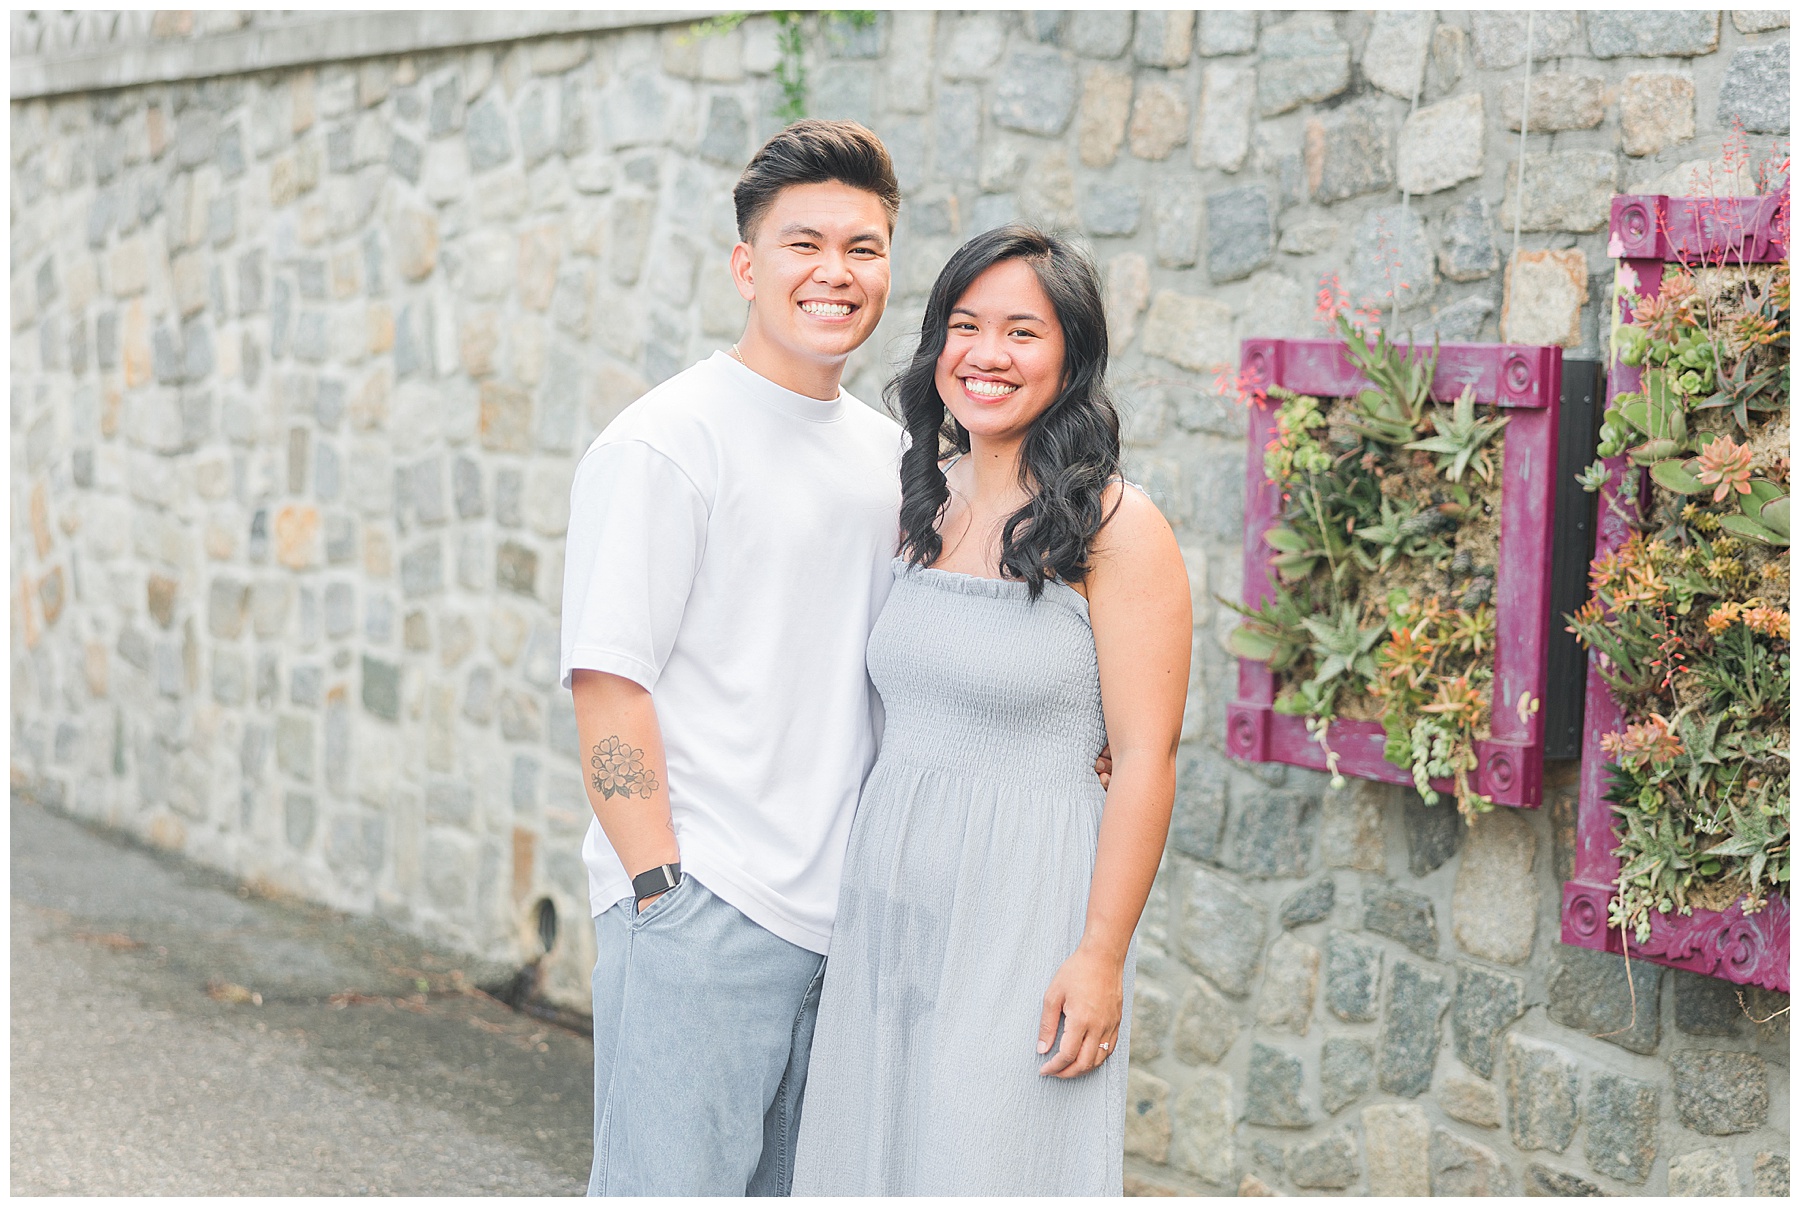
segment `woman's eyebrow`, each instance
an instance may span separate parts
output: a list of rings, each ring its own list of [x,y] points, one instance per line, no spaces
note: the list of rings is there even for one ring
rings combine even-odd
[[[1006,316],[1005,321],[1010,322],[1026,321],[1041,323],[1045,321],[1042,317],[1032,313],[1021,313]],[[950,314],[962,314],[979,318],[979,313],[959,305],[952,307]]]

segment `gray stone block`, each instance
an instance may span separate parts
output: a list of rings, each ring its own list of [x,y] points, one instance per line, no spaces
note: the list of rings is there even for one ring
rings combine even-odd
[[[485,725],[491,720],[494,702],[494,673],[489,667],[478,666],[470,672],[461,715],[476,724]]]
[[[1300,1059],[1261,1043],[1254,1043],[1251,1048],[1245,1085],[1246,1097],[1244,1120],[1249,1123],[1268,1127],[1297,1128],[1310,1126],[1313,1120],[1300,1099],[1304,1068]]]
[[[216,161],[223,178],[227,180],[233,180],[241,176],[246,169],[247,163],[244,153],[241,131],[238,125],[234,124],[220,132],[217,146]]]
[[[435,778],[428,784],[425,797],[425,815],[428,821],[466,828],[472,824],[475,810],[473,789],[466,780]]]
[[[1454,1041],[1457,1056],[1464,1064],[1484,1077],[1491,1077],[1498,1052],[1501,1032],[1525,1013],[1524,985],[1521,979],[1460,962],[1457,966],[1458,980],[1452,1015]]]
[[[249,584],[237,578],[222,576],[212,580],[209,586],[207,615],[208,631],[213,637],[229,640],[235,639],[242,634],[246,617],[249,594]]]
[[[495,520],[501,527],[516,528],[523,524],[522,509],[523,475],[517,468],[503,467],[495,472]]]
[[[1138,11],[1135,31],[1133,53],[1135,61],[1142,66],[1166,69],[1178,68],[1186,65],[1191,55],[1195,14],[1191,11],[1155,11]]]
[[[1226,992],[1240,997],[1248,993],[1252,977],[1260,963],[1266,923],[1266,907],[1247,895],[1227,878],[1201,867],[1193,871],[1184,905],[1180,938],[1181,955],[1187,963]]]
[[[1068,13],[1062,31],[1061,44],[1078,55],[1096,59],[1112,59],[1122,55],[1133,39],[1133,13],[1128,10],[1079,10]]]
[[[1197,53],[1207,57],[1247,54],[1256,49],[1258,12],[1251,10],[1208,10],[1198,12]]]
[[[348,516],[336,512],[325,516],[325,547],[327,563],[331,565],[341,565],[355,559],[357,548],[355,521]]]
[[[741,104],[736,98],[728,96],[715,96],[710,100],[704,133],[697,149],[702,158],[729,168],[741,168],[748,158],[749,122]]]
[[[176,143],[177,164],[184,169],[197,167],[214,158],[218,137],[218,115],[208,110],[189,110],[180,120]]]
[[[533,698],[514,691],[504,691],[499,697],[497,710],[502,736],[509,741],[534,741],[540,739],[542,731],[541,710],[537,701]]]
[[[1079,82],[1073,65],[1057,52],[1027,47],[1015,52],[994,85],[990,113],[995,124],[1003,128],[1046,137],[1058,137],[1067,128],[1079,95]]]
[[[1301,12],[1263,30],[1257,80],[1260,113],[1266,118],[1286,112],[1308,102],[1329,99],[1345,89],[1350,83],[1350,48],[1336,32],[1335,22],[1331,13]]]
[[[1227,866],[1252,879],[1305,877],[1311,870],[1314,844],[1319,830],[1320,800],[1314,793],[1288,790],[1260,792],[1244,800],[1231,813]]]
[[[1506,1037],[1506,1095],[1509,1105],[1509,1132],[1514,1145],[1520,1149],[1565,1152],[1573,1136],[1578,1118],[1577,1097],[1579,1078],[1576,1063],[1565,1051],[1543,1042],[1513,1034]]]
[[[393,600],[385,594],[370,594],[365,602],[364,636],[373,644],[384,645],[392,641],[395,613]]]
[[[480,518],[485,512],[482,470],[479,462],[467,456],[458,456],[452,466],[452,491],[457,517],[461,519]]]
[[[1618,186],[1617,158],[1612,151],[1568,150],[1525,155],[1526,194],[1523,215],[1517,220],[1523,231],[1594,231],[1606,227],[1610,213],[1610,201]],[[1518,192],[1518,163],[1516,157],[1508,165],[1506,198],[1500,216],[1500,226],[1509,229],[1514,226]]]
[[[1174,1027],[1173,1050],[1177,1058],[1190,1065],[1218,1063],[1231,1049],[1240,1030],[1234,1006],[1203,979],[1195,978],[1190,981],[1178,1011]]]
[[[289,846],[298,851],[304,851],[310,845],[316,825],[316,801],[313,794],[288,790],[284,796],[284,833]]]
[[[546,727],[546,744],[553,751],[580,762],[582,756],[572,697],[566,691],[554,690],[550,695]]]
[[[1290,929],[1323,921],[1329,918],[1335,903],[1335,881],[1327,877],[1293,894],[1284,900],[1280,908],[1279,919],[1283,928]]]
[[[385,821],[382,817],[358,813],[345,813],[332,817],[324,846],[327,863],[338,875],[355,880],[375,873],[382,867],[385,855]]]
[[[1674,983],[1674,1009],[1676,1027],[1687,1034],[1703,1036],[1732,1037],[1740,1034],[1745,1013],[1738,1000],[1739,989],[1729,982],[1685,971],[1675,970],[1669,974]]]
[[[1381,947],[1335,929],[1328,934],[1325,946],[1326,981],[1326,1005],[1335,1016],[1347,1022],[1371,1022],[1376,1018],[1383,957]]]
[[[1274,243],[1270,200],[1266,186],[1257,184],[1209,193],[1206,200],[1207,260],[1209,275],[1215,284],[1241,279],[1269,263],[1273,257]]]
[[[353,126],[346,123],[337,126],[329,131],[326,139],[328,171],[333,174],[343,174],[354,170],[354,146],[355,130]]]
[[[1525,1195],[1533,1197],[1600,1197],[1606,1193],[1597,1185],[1573,1174],[1532,1163],[1527,1168],[1525,1179]]]
[[[258,655],[255,682],[256,699],[259,706],[265,709],[273,708],[279,700],[281,679],[279,656],[271,651],[266,651]]]
[[[1319,201],[1330,203],[1369,193],[1382,193],[1395,186],[1394,129],[1373,100],[1347,105],[1314,118],[1308,129],[1306,150],[1309,173],[1318,179],[1314,194]]]
[[[355,594],[353,585],[346,582],[334,582],[327,585],[325,592],[323,616],[325,633],[328,638],[336,639],[345,636],[355,627]]]
[[[1524,10],[1473,12],[1471,34],[1475,64],[1485,70],[1508,70],[1524,63],[1528,19]],[[1579,13],[1565,10],[1535,11],[1530,27],[1533,60],[1540,63],[1585,52]]]
[[[1452,208],[1443,219],[1444,245],[1439,253],[1439,267],[1449,280],[1463,282],[1477,280],[1490,276],[1499,269],[1499,254],[1495,243],[1491,210],[1485,198],[1472,196]]]
[[[248,687],[248,668],[242,655],[235,650],[220,648],[213,652],[211,672],[211,688],[214,700],[225,707],[237,707],[245,701]]]
[[[1418,306],[1430,300],[1436,289],[1435,255],[1416,207],[1386,206],[1369,209],[1356,228],[1346,284],[1354,302],[1372,302],[1384,310],[1391,308],[1397,297],[1403,309]]]
[[[1648,1178],[1657,1153],[1658,1093],[1655,1085],[1612,1073],[1596,1073],[1591,1080],[1585,1104],[1585,1154],[1590,1166],[1597,1172],[1639,1186]]]
[[[402,135],[395,135],[390,151],[388,163],[391,170],[397,175],[413,184],[417,184],[422,164],[422,151],[418,144]]]
[[[1082,224],[1087,233],[1098,237],[1135,235],[1140,222],[1142,201],[1139,191],[1130,185],[1102,182],[1090,185],[1084,191],[1081,206]]]
[[[1684,1126],[1702,1134],[1718,1136],[1750,1132],[1767,1122],[1770,1102],[1766,1065],[1762,1057],[1752,1053],[1709,1050],[1689,1050],[1677,1052],[1669,1061],[1673,1076],[1677,1115]]]
[[[534,598],[538,558],[537,553],[528,547],[513,541],[502,541],[496,551],[496,585],[501,589],[520,595]]]
[[[1629,966],[1621,956],[1572,946],[1557,947],[1557,966],[1550,976],[1548,1012],[1550,1020],[1644,1055],[1655,1053],[1659,1042],[1661,987],[1665,971],[1661,966],[1635,959]]]
[[[1790,53],[1787,41],[1770,45],[1741,48],[1735,51],[1720,90],[1716,118],[1719,126],[1729,128],[1735,121],[1741,121],[1746,132],[1787,134],[1790,129]]]
[[[1199,238],[1199,211],[1195,203],[1191,187],[1184,183],[1158,185],[1152,193],[1151,220],[1157,264],[1175,269],[1191,267],[1197,262]]]
[[[1442,1197],[1503,1197],[1513,1195],[1511,1176],[1505,1165],[1492,1149],[1459,1136],[1445,1128],[1433,1128],[1428,1153],[1431,1195]]]
[[[432,138],[443,137],[461,128],[463,117],[460,77],[452,76],[434,88],[430,99],[428,119],[428,135]]]
[[[1374,1083],[1374,1055],[1368,1044],[1356,1039],[1335,1037],[1324,1040],[1320,1064],[1321,1104],[1328,1114],[1335,1114],[1367,1093]]]
[[[292,668],[290,675],[290,702],[296,706],[314,708],[322,702],[323,669],[315,665],[299,665]]]
[[[1690,57],[1712,53],[1718,46],[1721,14],[1716,10],[1590,10],[1584,13],[1591,53],[1601,59],[1626,57],[1671,56]]]
[[[373,715],[389,721],[397,721],[399,712],[400,667],[396,664],[365,655],[361,659],[362,679],[361,696],[364,707]]]
[[[969,182],[978,179],[981,160],[981,94],[978,88],[965,85],[944,85],[938,89],[932,120],[933,160],[936,176],[948,181]]]
[[[335,445],[322,439],[315,445],[313,473],[315,497],[321,502],[332,502],[338,498],[342,489],[342,462]]]
[[[1758,1152],[1754,1158],[1752,1194],[1761,1197],[1790,1197],[1790,1163],[1786,1156],[1770,1152]]]
[[[477,878],[477,851],[467,835],[432,827],[428,829],[424,850],[425,886],[429,901],[442,910],[457,912],[467,909],[472,898]]]
[[[1435,806],[1426,805],[1421,797],[1410,791],[1404,794],[1404,822],[1408,849],[1409,869],[1414,876],[1422,877],[1442,866],[1455,855],[1460,848],[1466,825],[1455,808],[1443,802]]]
[[[1167,992],[1145,979],[1138,979],[1133,994],[1129,1057],[1132,1063],[1147,1063],[1154,1060],[1162,1054],[1174,1015],[1174,1005]]]
[[[1365,929],[1397,940],[1422,956],[1436,956],[1439,943],[1434,907],[1429,898],[1385,884],[1365,886],[1363,896]]]
[[[480,173],[503,164],[512,158],[512,149],[506,116],[495,98],[490,95],[480,101],[469,110],[465,138],[471,170]]]
[[[1385,1092],[1414,1098],[1430,1087],[1440,1039],[1439,1021],[1450,1002],[1450,991],[1444,979],[1409,962],[1395,962],[1380,1039],[1379,1084]]]
[[[1737,1197],[1743,1193],[1737,1169],[1737,1158],[1728,1148],[1716,1147],[1695,1151],[1673,1158],[1669,1165],[1667,1187],[1669,1195],[1675,1197]]]
[[[402,588],[406,598],[412,599],[436,593],[442,590],[444,583],[443,553],[441,541],[434,538],[413,547],[402,556],[400,566]]]
[[[1345,1189],[1351,1186],[1359,1175],[1355,1140],[1347,1130],[1338,1130],[1316,1139],[1295,1144],[1288,1152],[1286,1162],[1288,1175],[1296,1187],[1311,1189]]]
[[[515,814],[525,817],[536,817],[538,810],[538,783],[541,767],[538,760],[528,755],[520,754],[513,757],[510,784],[510,798]]]

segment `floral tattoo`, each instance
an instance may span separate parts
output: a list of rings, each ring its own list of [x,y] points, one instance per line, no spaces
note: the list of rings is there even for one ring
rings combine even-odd
[[[628,797],[633,795],[648,800],[660,786],[654,772],[646,770],[642,758],[644,750],[632,748],[615,735],[605,739],[594,747],[590,763],[595,772],[591,778],[594,789],[607,800],[615,796]]]

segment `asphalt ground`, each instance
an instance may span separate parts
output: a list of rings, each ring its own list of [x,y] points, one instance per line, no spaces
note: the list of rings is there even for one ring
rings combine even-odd
[[[514,1010],[473,988],[495,975],[370,920],[351,918],[299,901],[262,897],[211,870],[85,826],[14,797],[11,815],[11,1192],[15,1195],[563,1195],[583,1192],[591,1154],[592,1048],[588,1037]]]

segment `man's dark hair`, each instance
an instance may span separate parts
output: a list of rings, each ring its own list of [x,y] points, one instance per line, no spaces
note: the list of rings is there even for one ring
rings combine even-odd
[[[804,119],[782,129],[757,151],[741,175],[733,193],[739,236],[749,243],[759,223],[782,189],[797,185],[836,182],[874,194],[882,202],[891,231],[896,221],[902,197],[890,158],[882,142],[872,131],[854,121]]]

